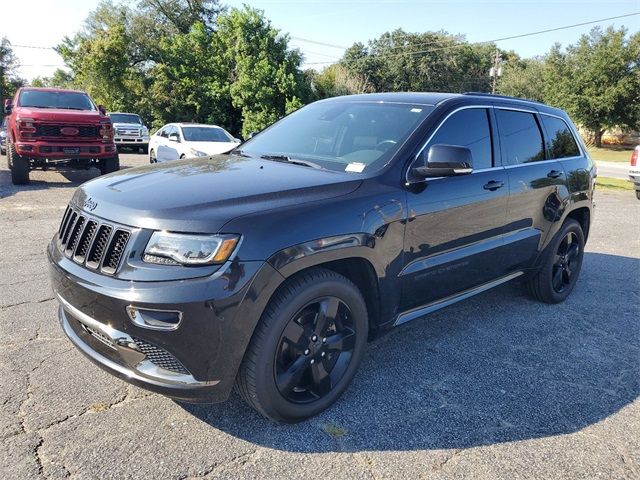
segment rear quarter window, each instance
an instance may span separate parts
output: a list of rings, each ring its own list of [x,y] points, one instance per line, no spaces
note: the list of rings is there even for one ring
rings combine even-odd
[[[571,130],[567,124],[563,119],[542,114],[541,118],[547,134],[547,149],[552,159],[557,159],[580,156],[580,151]]]

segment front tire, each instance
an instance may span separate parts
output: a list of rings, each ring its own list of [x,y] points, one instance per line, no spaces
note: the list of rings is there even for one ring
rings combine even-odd
[[[350,280],[330,270],[315,268],[292,278],[274,295],[259,321],[246,352],[236,380],[236,390],[246,402],[264,416],[277,422],[292,423],[302,421],[323,411],[335,402],[353,379],[364,353],[368,332],[368,319],[366,305],[361,293]]]
[[[12,184],[17,185],[24,185],[29,183],[30,164],[29,159],[18,154],[17,153],[13,144],[9,143],[7,149],[8,164],[11,171]]]
[[[105,158],[100,160],[100,167],[101,175],[103,175],[117,171],[120,169],[119,158],[118,154],[117,156]]]
[[[149,160],[150,164],[152,164],[157,163],[157,159],[155,155],[155,152],[152,148],[149,153]]]
[[[529,279],[527,286],[531,296],[540,301],[551,304],[559,303],[565,300],[574,288],[580,273],[583,260],[585,240],[583,231],[580,224],[575,219],[567,219],[560,230],[546,250],[541,267],[535,275]]]

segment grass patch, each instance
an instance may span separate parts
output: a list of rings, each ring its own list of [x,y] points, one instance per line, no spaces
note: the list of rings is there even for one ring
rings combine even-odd
[[[347,434],[347,430],[341,427],[331,424],[324,424],[323,423],[322,428],[326,433],[335,438],[343,437]]]
[[[596,161],[603,161],[625,163],[630,163],[631,156],[633,151],[633,147],[623,146],[612,146],[610,147],[604,147],[600,148],[592,147],[588,147],[587,149],[591,158]]]
[[[598,176],[596,179],[596,186],[600,188],[610,189],[617,190],[623,190],[632,191],[635,189],[633,183],[627,180],[607,177],[602,177]]]

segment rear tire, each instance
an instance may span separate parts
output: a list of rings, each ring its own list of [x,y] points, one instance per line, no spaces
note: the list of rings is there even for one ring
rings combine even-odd
[[[529,292],[532,297],[542,302],[551,304],[560,303],[568,297],[577,282],[582,266],[585,244],[583,231],[580,224],[575,219],[567,219],[560,230],[545,251],[541,267],[535,275],[529,279],[527,286]]]
[[[319,413],[334,403],[345,390],[355,375],[365,350],[368,332],[368,321],[366,305],[361,293],[350,280],[330,270],[315,268],[289,279],[271,299],[255,329],[237,376],[235,388],[244,401],[264,416],[277,422],[292,423],[299,422]]]
[[[100,162],[100,167],[101,175],[103,175],[117,171],[120,169],[119,158],[118,154],[117,156],[101,159]]]
[[[8,162],[11,172],[12,183],[15,185],[24,185],[29,183],[29,178],[30,164],[29,159],[16,153],[14,145],[8,142],[7,150]]]

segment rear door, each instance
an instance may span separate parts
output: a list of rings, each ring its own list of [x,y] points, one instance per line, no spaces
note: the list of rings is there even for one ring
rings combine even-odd
[[[472,106],[459,109],[448,116],[427,141],[423,152],[427,152],[432,145],[443,144],[468,147],[472,153],[473,173],[461,176],[426,179],[409,187],[407,197],[409,216],[405,232],[405,265],[401,273],[402,295],[401,310],[407,310],[424,305],[486,282],[500,275],[500,250],[505,222],[508,196],[508,182],[505,170],[501,165],[490,107]]]
[[[521,108],[513,108],[497,105],[495,111],[502,152],[509,179],[509,201],[507,211],[507,228],[505,232],[505,253],[504,260],[509,270],[517,270],[531,266],[552,225],[559,220],[563,206],[563,196],[566,191],[566,176],[560,161],[550,158],[545,149],[542,124],[539,113],[535,109]]]

